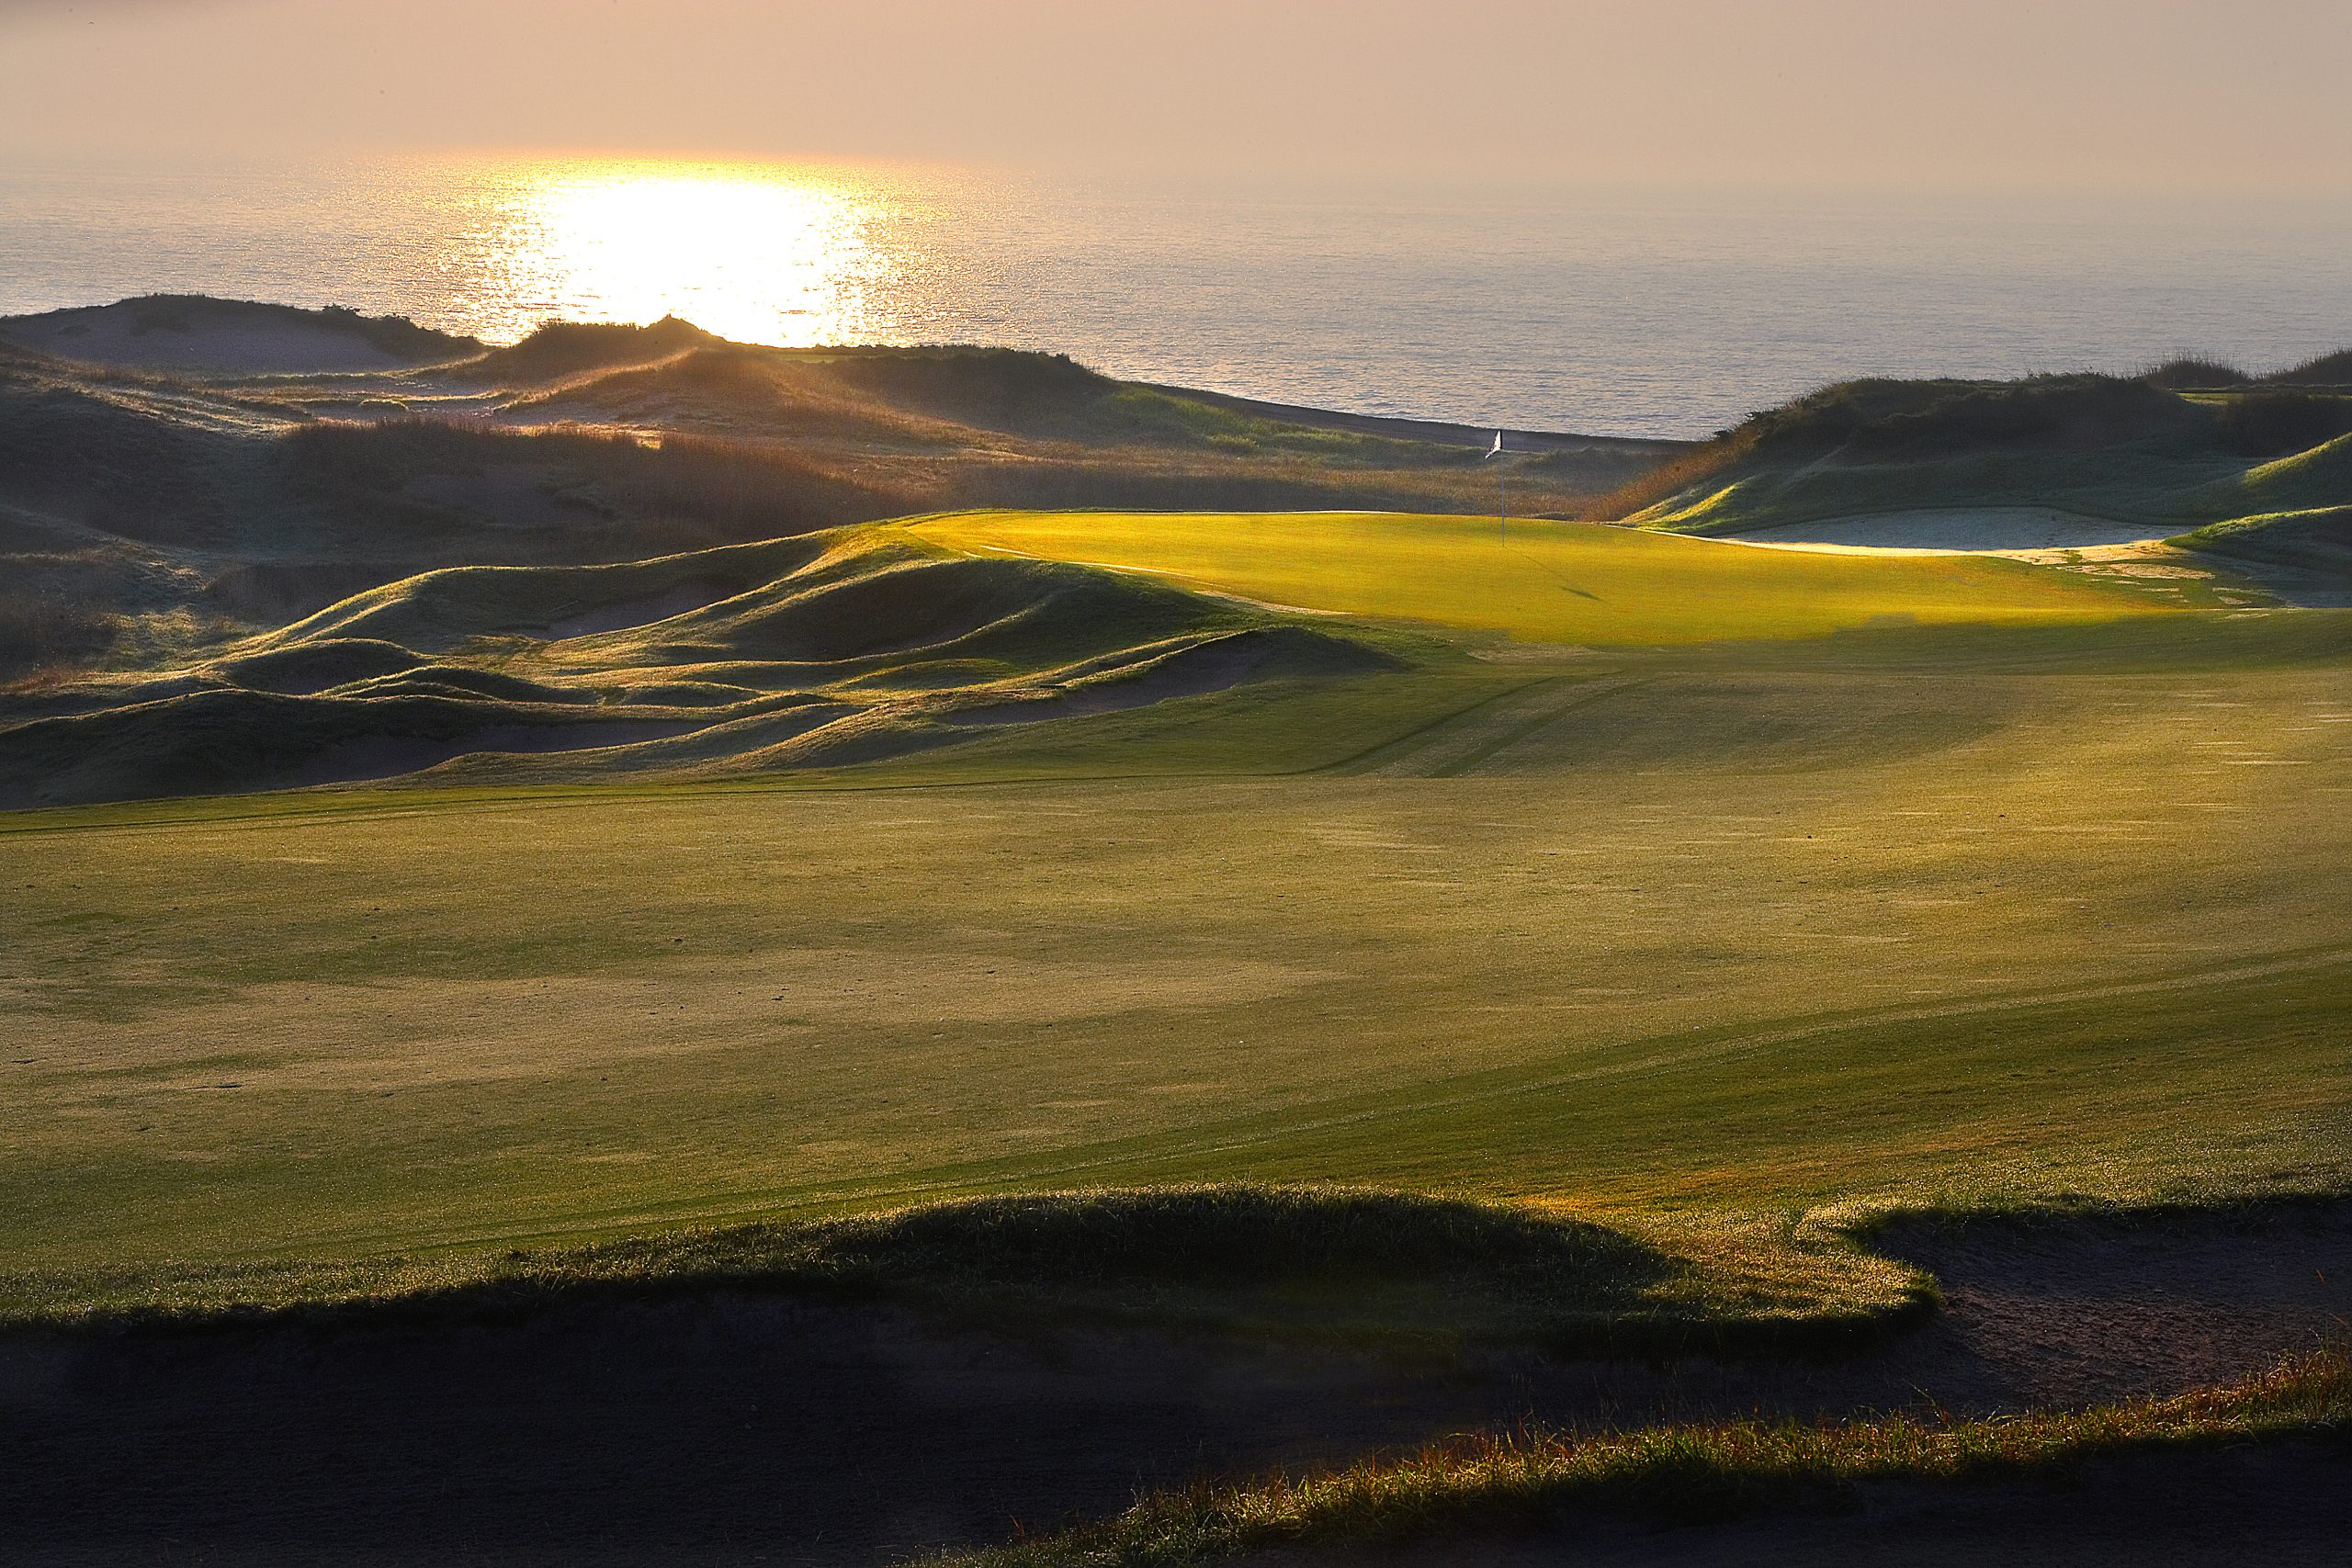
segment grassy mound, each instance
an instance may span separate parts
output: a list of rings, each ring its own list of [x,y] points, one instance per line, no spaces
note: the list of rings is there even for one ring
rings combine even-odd
[[[1673,1261],[1632,1237],[1595,1225],[1474,1203],[1392,1193],[1213,1186],[973,1201],[839,1226],[824,1237],[829,1264],[849,1277],[896,1281],[941,1295],[1043,1299],[1064,1308],[1203,1323],[1252,1323],[1346,1338],[1443,1328],[1482,1338],[1594,1339],[1655,1325],[1657,1288],[1679,1271]]]
[[[2174,391],[2217,389],[2241,386],[2252,379],[2245,371],[2231,364],[2198,355],[2184,355],[2164,362],[2144,372],[2141,378],[2150,385]]]
[[[2265,381],[2275,384],[2301,386],[2352,387],[2352,349],[2345,349],[2320,355],[2265,378]]]
[[[1064,563],[952,554],[902,528],[871,527],[604,566],[450,568],[373,588],[183,671],[88,690],[80,703],[18,695],[1,714],[0,800],[21,804],[238,792],[412,775],[567,780],[626,772],[749,773],[837,766],[956,744],[993,727],[1143,706],[1257,683],[1319,680],[1399,668],[1398,657],[1361,642],[1129,576]]]
[[[586,1246],[332,1264],[254,1265],[0,1277],[0,1327],[228,1325],[284,1319],[441,1318],[532,1314],[597,1300],[736,1289],[815,1291],[898,1301],[1022,1325],[1088,1321],[1304,1341],[1450,1351],[1471,1344],[1529,1344],[1573,1353],[1651,1354],[1843,1347],[1885,1335],[1932,1309],[1932,1288],[1910,1271],[1850,1252],[1849,1269],[1811,1271],[1789,1300],[1761,1301],[1748,1274],[1704,1247],[1680,1253],[1624,1230],[1526,1208],[1386,1190],[1210,1183],[967,1199],[865,1216],[677,1232]],[[1809,1261],[1792,1252],[1782,1266],[1802,1274]]]
[[[698,728],[698,722],[642,711],[601,712],[588,718],[571,703],[481,697],[457,682],[387,689],[380,694],[295,697],[225,687],[68,716],[35,719],[2,731],[9,755],[0,769],[0,803],[149,798],[179,794],[225,794],[398,776],[474,752],[540,753],[631,745]]]
[[[457,367],[454,373],[478,382],[507,386],[537,384],[588,371],[646,365],[687,351],[725,342],[682,319],[667,317],[650,325],[561,322],[547,322],[517,344],[490,350]]]
[[[2331,439],[2320,446],[2253,467],[2213,496],[2215,503],[2228,509],[2226,518],[2253,513],[2342,506],[2352,497],[2352,434]]]
[[[2143,380],[2092,375],[2039,376],[2010,383],[1872,379],[1838,384],[1753,416],[1741,427],[1753,452],[1765,457],[1817,457],[1843,449],[1885,457],[1922,458],[1994,448],[2084,448],[2175,438],[2199,429],[2210,416],[2197,406]]]
[[[2352,505],[2255,514],[2191,532],[2167,542],[2178,547],[2256,569],[2283,569],[2333,580],[2352,592]]]
[[[2352,430],[2352,400],[2318,389],[2324,379],[2249,378],[2227,367],[2183,359],[2138,377],[2048,376],[1999,383],[1869,380],[1836,385],[1751,417],[1702,446],[1663,464],[1607,498],[1597,513],[1650,526],[1706,534],[1926,509],[2041,507],[2148,525],[2153,535],[2243,514],[2230,492],[2251,482],[2249,466],[2305,452]]]
[[[590,617],[623,611],[618,625],[629,625],[628,608],[642,604],[655,610],[684,592],[698,605],[732,597],[803,567],[824,551],[816,541],[786,540],[763,545],[727,547],[642,561],[583,567],[482,567],[448,569],[401,580],[346,599],[255,640],[258,650],[288,649],[324,639],[388,641],[424,654],[445,652],[474,639],[503,636],[558,637]]]
[[[386,640],[363,637],[327,637],[251,652],[221,661],[211,672],[223,682],[253,691],[286,695],[308,695],[340,686],[401,673],[419,667],[424,660],[418,652]]]
[[[1402,422],[1333,426],[1311,411],[1251,409],[1179,390],[1119,382],[1049,355],[977,348],[784,350],[729,344],[674,321],[649,327],[554,325],[504,350],[339,313],[180,299],[0,323],[0,577],[23,581],[65,553],[137,560],[139,571],[83,576],[72,588],[91,615],[135,622],[102,651],[116,671],[226,654],[229,644],[369,588],[441,568],[622,562],[973,505],[1352,506],[1444,512],[1477,503],[1488,481],[1464,446]],[[1579,441],[1525,466],[1513,489],[1530,506],[1563,513],[1666,448],[1659,444]],[[44,615],[0,626],[8,680],[97,660],[101,638],[51,636]],[[75,359],[8,341],[44,323],[72,336]]]
[[[223,433],[156,419],[119,397],[34,375],[19,378],[0,374],[0,502],[150,545],[218,542],[231,525],[231,502],[226,472],[240,444]]]
[[[255,373],[308,373],[444,364],[481,350],[478,341],[423,327],[401,316],[370,317],[340,306],[316,310],[193,295],[150,295],[102,306],[82,307],[0,320],[0,337],[64,358],[114,366]]]

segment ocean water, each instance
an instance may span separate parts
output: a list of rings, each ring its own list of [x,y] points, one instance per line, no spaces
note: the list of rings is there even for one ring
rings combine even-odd
[[[2040,370],[2134,367],[2188,350],[2267,369],[2352,343],[2352,209],[2284,202],[1728,197],[1509,188],[1455,191],[1086,185],[950,169],[503,156],[438,156],[231,168],[0,167],[0,314],[176,291],[359,308],[508,342],[546,318],[648,321],[673,312],[733,338],[778,344],[981,342],[1062,351],[1110,373],[1356,411],[1630,435],[1702,435],[1811,387],[1856,375],[2007,376]]]

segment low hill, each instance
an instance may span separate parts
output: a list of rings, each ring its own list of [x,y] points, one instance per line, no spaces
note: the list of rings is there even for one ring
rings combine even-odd
[[[2282,385],[2352,388],[2352,348],[2321,355],[2265,378],[2267,382]]]
[[[515,344],[492,348],[448,370],[453,378],[499,386],[527,386],[584,372],[650,364],[698,347],[721,344],[725,341],[673,316],[650,324],[547,322]]]
[[[1837,385],[1756,415],[1699,448],[1668,459],[1604,502],[1602,509],[1644,528],[1779,540],[1824,539],[1854,545],[1984,547],[1986,515],[2030,511],[2041,520],[2018,546],[2058,547],[2157,538],[2284,506],[2336,505],[2352,500],[2352,487],[2324,452],[2352,429],[2352,399],[2310,386],[2251,381],[2226,367],[2183,361],[2140,377],[2052,376],[2002,383],[1872,380]],[[1920,525],[1939,515],[1952,521],[1945,538]]]
[[[0,319],[0,338],[60,358],[108,367],[245,375],[275,375],[372,371],[445,363],[481,352],[478,341],[422,327],[401,317],[369,317],[337,306],[316,310],[188,295],[153,295],[98,306],[64,309],[42,314]]]
[[[2352,606],[2352,506],[2328,506],[2301,510],[2254,514],[2194,531],[2167,542],[2178,549],[2210,558],[2288,590],[2298,602],[2320,605]]]

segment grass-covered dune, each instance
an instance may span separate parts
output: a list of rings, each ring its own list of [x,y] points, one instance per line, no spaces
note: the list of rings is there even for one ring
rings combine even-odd
[[[423,328],[401,317],[369,317],[346,309],[310,310],[191,295],[152,295],[100,306],[70,308],[0,321],[0,341],[25,349],[92,364],[147,369],[290,373],[358,372],[442,364],[480,355],[483,346],[473,339]]]
[[[219,658],[170,669],[54,683],[0,696],[0,803],[28,805],[241,791],[404,776],[585,780],[645,773],[707,778],[821,767],[953,745],[998,727],[1142,706],[1264,682],[1325,682],[1403,668],[1407,659],[1383,641],[1078,565],[956,553],[899,527],[865,527],[636,562],[575,567],[474,567],[424,573],[355,595],[286,626],[229,645]]]
[[[2308,375],[2260,382],[2174,365],[2138,378],[2072,374],[1999,383],[1871,380],[1836,385],[1756,415],[1702,446],[1666,461],[1600,504],[1604,513],[1642,525],[1707,534],[1767,534],[1826,521],[1916,512],[2039,507],[2088,521],[2130,524],[2158,538],[2256,513],[2344,504],[2347,492],[2328,452],[2352,431],[2352,392]]]

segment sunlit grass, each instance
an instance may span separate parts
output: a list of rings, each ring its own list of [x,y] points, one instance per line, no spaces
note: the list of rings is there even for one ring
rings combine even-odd
[[[1724,639],[1804,637],[1889,621],[1928,624],[2091,621],[2161,612],[2166,602],[2132,587],[1984,557],[1854,557],[1779,551],[1590,525],[1529,521],[1503,528],[1492,518],[1345,513],[959,513],[921,524],[923,536],[960,548],[1012,552],[1150,572],[1182,583],[1299,608],[1416,620],[1544,643],[1679,644]]]

